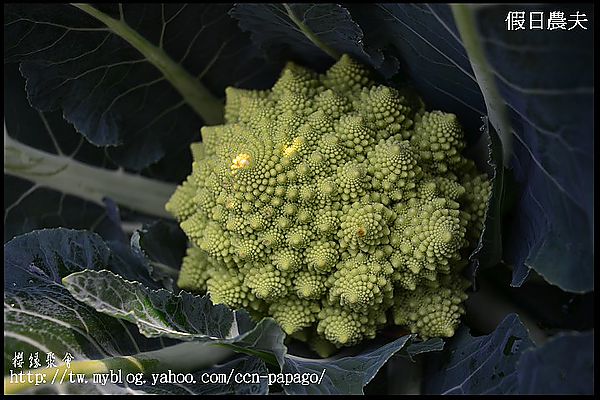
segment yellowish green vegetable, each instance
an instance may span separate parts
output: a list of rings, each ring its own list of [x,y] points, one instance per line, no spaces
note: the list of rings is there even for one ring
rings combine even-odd
[[[271,90],[257,91],[228,88],[224,125],[202,127],[202,142],[193,144],[193,171],[173,195],[165,208],[178,219],[192,244],[184,260],[177,285],[192,292],[209,292],[213,302],[250,310],[256,317],[272,316],[287,333],[323,349],[323,339],[338,347],[353,345],[376,336],[378,330],[390,323],[402,325],[423,338],[453,335],[463,313],[468,281],[460,274],[480,235],[490,190],[489,180],[462,153],[465,146],[464,133],[455,115],[438,111],[425,112],[421,102],[397,89],[377,84],[368,69],[345,55],[322,76],[289,62]]]

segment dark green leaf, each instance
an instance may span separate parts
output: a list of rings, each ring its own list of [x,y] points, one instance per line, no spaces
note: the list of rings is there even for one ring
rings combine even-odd
[[[209,378],[223,375],[229,377],[232,372],[235,374],[257,374],[266,376],[268,371],[263,361],[257,358],[248,356],[242,356],[234,359],[226,363],[217,365],[211,368],[189,374],[188,376],[195,379],[196,383],[185,383],[179,384],[163,383],[153,384],[149,383],[139,386],[132,386],[132,390],[137,390],[143,392],[140,394],[173,395],[216,395],[233,394],[238,395],[263,394],[268,394],[268,387],[266,379],[262,379],[257,383],[236,383],[234,379],[230,379],[229,383],[203,383]]]
[[[178,225],[174,223],[163,221],[157,221],[146,225],[140,230],[134,232],[131,238],[131,243],[132,251],[143,254],[148,260],[147,267],[152,278],[157,281],[161,282],[164,287],[169,290],[174,291],[174,280],[176,280],[187,245],[187,238]]]
[[[550,282],[568,291],[583,292],[592,290],[593,274],[592,218],[593,214],[593,154],[593,111],[593,58],[592,29],[511,31],[506,29],[506,17],[512,6],[488,5],[481,7],[461,6],[474,18],[462,21],[460,34],[449,5],[378,4],[373,5],[348,5],[350,11],[365,33],[365,43],[388,49],[401,59],[406,72],[429,107],[457,113],[473,142],[477,138],[478,116],[487,114],[503,142],[505,167],[511,169],[517,182],[516,206],[504,232],[504,258],[515,265],[513,285],[520,285],[527,276],[529,269],[533,268]],[[578,11],[587,15],[587,25],[591,25],[593,11],[590,7],[566,6],[561,8],[567,17]],[[547,15],[556,8],[548,5],[523,7],[523,12],[540,11]],[[471,47],[481,48],[481,57]]]
[[[386,76],[390,76],[397,71],[397,63],[384,62],[384,56],[380,49],[365,49],[363,41],[363,31],[353,20],[347,9],[337,4],[300,3],[292,4],[254,4],[238,3],[230,10],[230,15],[239,20],[239,25],[243,30],[251,32],[253,41],[272,59],[279,63],[286,60],[295,60],[314,69],[321,70],[332,63],[342,54],[347,53],[379,70]]]
[[[283,343],[285,338],[285,334],[276,322],[271,318],[264,318],[257,323],[252,323],[251,328],[247,325],[245,331],[239,330],[239,336],[225,340],[219,340],[222,344],[237,351],[258,357],[265,361],[269,365],[281,368],[283,364],[287,349]],[[249,316],[245,311],[241,310],[235,312],[236,320],[241,315],[242,320],[247,322],[251,321]],[[238,323],[238,329],[240,328]]]
[[[320,378],[320,382],[309,384],[293,383],[282,387],[287,394],[362,394],[364,386],[366,386],[390,357],[403,348],[411,338],[411,335],[407,335],[380,347],[355,355],[338,359],[310,359],[289,355],[285,357],[284,373],[299,374],[311,374]]]
[[[217,374],[228,376],[233,372],[235,374],[257,374],[260,376],[267,376],[268,370],[263,361],[257,358],[248,356],[242,356],[231,361],[200,372],[196,372],[192,374],[197,383],[193,384],[174,385],[170,384],[149,385],[145,385],[144,389],[146,393],[155,394],[173,394],[188,395],[192,394],[209,395],[221,395],[225,394],[246,395],[263,395],[268,394],[268,387],[267,380],[262,379],[257,383],[236,383],[233,378],[227,383],[201,383],[206,379]]]
[[[489,174],[492,180],[492,187],[485,218],[483,230],[477,245],[469,258],[472,262],[469,271],[475,283],[476,283],[475,277],[478,269],[492,267],[498,264],[502,259],[502,227],[504,213],[503,206],[506,199],[505,193],[506,185],[505,183],[507,172],[503,166],[502,151],[502,145],[496,132],[490,128],[487,118],[483,118],[482,137],[487,142],[487,167],[491,171]]]
[[[432,338],[425,341],[415,342],[411,342],[408,346],[404,348],[402,353],[406,353],[411,361],[416,355],[424,353],[442,351],[444,348],[444,343],[443,339],[439,338]]]
[[[277,324],[271,319],[264,319],[247,331],[240,332],[233,312],[223,305],[213,305],[208,296],[195,296],[184,291],[177,295],[165,289],[152,290],[138,282],[127,281],[109,271],[93,271],[89,270],[75,273],[63,278],[62,282],[75,298],[101,312],[136,324],[143,335],[149,337],[166,337],[188,341],[198,341],[216,343],[227,345],[239,351],[258,356],[275,365],[282,365],[286,349],[283,344],[284,334]]]
[[[126,279],[140,282],[154,289],[162,286],[152,278],[148,266],[148,261],[143,254],[137,253],[132,250],[128,243],[123,243],[119,241],[106,241],[106,245],[110,248],[111,254],[108,263],[108,267],[110,270]]]
[[[523,353],[517,365],[518,383],[518,394],[582,394],[591,395],[595,392],[593,387],[594,379],[594,356],[593,330],[585,333],[571,332],[559,334],[540,347],[529,349]]]
[[[27,369],[28,354],[40,352],[40,362],[45,362],[45,352],[53,351],[59,361],[67,351],[78,361],[88,359],[101,360],[116,356],[129,355],[135,356],[143,352],[153,351],[181,343],[165,337],[149,338],[141,334],[135,325],[99,312],[75,299],[61,283],[65,276],[85,270],[89,272],[104,268],[110,268],[121,273],[128,274],[135,272],[135,262],[130,266],[121,265],[131,260],[116,255],[97,235],[89,232],[59,229],[37,231],[17,237],[4,246],[5,273],[8,278],[5,282],[5,317],[4,339],[5,351],[4,364],[6,373],[12,368],[11,359],[15,352],[24,352],[24,369]],[[235,343],[241,348],[263,356],[263,350],[277,347],[271,341],[278,338],[274,331],[282,332],[272,321],[266,320],[257,325],[249,323],[248,316],[243,313],[239,314],[240,325],[234,323],[233,313],[222,306],[213,306],[207,301],[202,301],[203,311],[198,308],[190,310],[194,318],[203,317],[203,325],[209,333],[239,334],[235,339],[222,341]],[[123,385],[126,387],[111,385],[66,385],[35,388],[34,393],[95,393],[99,394],[134,393],[214,393],[266,393],[267,389],[265,382],[254,384],[238,384],[232,380],[229,385],[203,385],[198,379],[196,384]],[[191,372],[197,379],[203,373],[230,373],[232,369],[239,373],[256,373],[265,374],[267,370],[264,362],[253,357],[243,356],[205,370]],[[148,273],[144,268],[139,268],[139,274]],[[126,292],[116,292],[115,297],[122,296]]]
[[[135,326],[100,313],[74,299],[60,283],[63,276],[85,269],[97,269],[107,267],[112,254],[99,236],[87,232],[62,229],[37,231],[17,237],[4,245],[5,292],[4,297],[5,306],[4,317],[5,372],[10,364],[10,359],[16,350],[27,353],[52,351],[62,358],[67,351],[77,359],[94,359],[131,354],[163,347],[166,342],[159,339],[149,339],[139,334]]]
[[[4,240],[7,241],[18,235],[42,228],[67,227],[77,229],[87,229],[99,233],[104,239],[116,239],[122,229],[121,223],[117,226],[116,219],[107,217],[106,198],[102,201],[88,201],[61,191],[11,175],[11,170],[7,168],[5,159],[5,189]],[[5,121],[8,135],[19,142],[53,155],[63,155],[65,165],[73,160],[112,171],[116,166],[106,154],[105,149],[91,145],[68,123],[62,117],[61,112],[39,112],[29,105],[24,89],[25,81],[20,75],[16,64],[7,64],[4,71]],[[158,173],[146,168],[142,173],[146,176],[179,182],[188,174],[191,161],[191,155],[186,147],[185,152],[177,153],[178,162],[162,167]],[[143,216],[121,206],[118,211],[121,217],[127,221],[144,219]],[[74,181],[70,181],[73,188],[77,186]],[[61,169],[57,175],[65,172]],[[57,168],[50,168],[51,172]]]
[[[461,327],[453,339],[448,343],[445,356],[440,359],[439,365],[433,367],[431,372],[426,381],[426,392],[430,394],[502,394],[515,393],[517,388],[517,379],[516,364],[523,351],[535,345],[529,338],[528,333],[516,314],[511,314],[502,321],[495,331],[488,335],[475,337],[471,336],[465,326]]]
[[[12,4],[5,7],[5,62],[21,62],[21,71],[27,79],[27,89],[31,103],[41,111],[62,110],[66,119],[91,142],[100,146],[119,146],[108,148],[108,153],[119,165],[138,170],[156,162],[166,155],[185,149],[192,140],[197,140],[201,121],[194,111],[198,107],[172,85],[174,77],[164,74],[155,67],[157,61],[148,59],[105,25],[73,5],[46,4],[42,5]],[[151,45],[164,52],[177,68],[183,67],[192,81],[201,79],[216,96],[220,97],[225,86],[251,84],[257,86],[274,76],[255,54],[254,47],[227,14],[229,6],[224,4],[124,4],[122,8],[123,21]],[[120,9],[115,5],[104,5],[98,10],[108,17],[120,19]]]
[[[112,225],[106,217],[105,208],[100,204],[85,201],[79,198],[36,185],[26,180],[5,174],[4,179],[4,238],[5,242],[19,235],[36,229],[63,226],[79,229],[88,229],[104,234]],[[97,166],[110,167],[110,163],[103,153],[88,143],[67,123],[63,120],[60,112],[42,113],[30,107],[24,89],[25,80],[19,74],[17,65],[7,64],[4,70],[4,109],[6,129],[12,137],[21,142],[55,154],[59,151],[81,161]]]
[[[221,344],[237,351],[256,356],[273,365],[283,366],[283,373],[322,373],[324,368],[327,372],[321,378],[321,384],[308,387],[304,384],[295,382],[284,386],[284,390],[289,393],[361,393],[363,388],[374,376],[388,358],[404,347],[410,335],[370,351],[355,356],[338,359],[312,360],[287,354],[283,344],[284,334],[272,319],[265,318],[256,325],[249,320],[247,313],[223,314],[224,306],[213,306],[208,297],[194,296],[182,291],[178,296],[162,289],[150,290],[139,283],[126,281],[108,271],[83,271],[64,278],[63,282],[75,298],[106,314],[135,323],[143,334],[150,337],[162,336],[191,341],[202,341]],[[412,350],[412,355],[438,348],[437,340],[422,348],[418,346]],[[235,322],[227,317],[235,317]]]
[[[42,228],[51,228],[63,226],[79,229],[88,229],[105,235],[113,226],[106,217],[105,209],[98,205],[79,198],[36,185],[29,181],[20,178],[4,175],[4,241],[6,242],[21,234]]]
[[[151,290],[137,282],[127,281],[107,270],[95,271],[87,270],[66,276],[62,281],[65,286],[75,298],[89,305],[98,311],[136,324],[143,335],[147,337],[157,337],[164,336],[184,340],[207,340],[229,337],[233,322],[233,314],[223,305],[213,306],[208,297],[195,296],[183,291],[178,296],[164,289]]]
[[[504,236],[505,258],[515,266],[512,285],[521,285],[532,267],[548,281],[568,291],[585,292],[593,290],[593,136],[593,29],[521,32],[508,31],[504,20],[511,6],[489,6],[476,9],[477,33],[505,105],[512,130],[512,149],[504,149],[512,156],[510,165],[518,185],[517,204]],[[567,17],[576,11],[584,13],[592,20],[593,11],[590,6],[569,6],[560,7]],[[522,6],[524,12],[534,11],[553,12],[556,7],[549,5]]]
[[[127,236],[123,229],[122,222],[118,205],[110,198],[104,198],[103,201],[105,205],[106,214],[107,218],[110,223],[109,225],[111,229],[107,231],[106,235],[102,237],[106,240],[112,240],[124,243],[127,241]]]

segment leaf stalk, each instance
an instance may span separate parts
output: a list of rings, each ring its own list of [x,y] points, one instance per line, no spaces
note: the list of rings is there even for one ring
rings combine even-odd
[[[164,206],[177,186],[164,182],[125,172],[121,169],[113,170],[91,166],[65,156],[52,154],[29,146],[19,142],[4,133],[4,172],[9,175],[28,180],[39,186],[45,187],[84,199],[104,207],[103,199],[107,197],[130,209],[144,213],[166,218],[172,218],[166,211]]]
[[[72,5],[103,23],[116,35],[122,38],[143,55],[151,64],[157,68],[182,96],[187,103],[204,121],[208,125],[215,125],[223,122],[223,103],[211,94],[207,88],[180,65],[173,60],[163,49],[154,45],[132,28],[123,20],[117,20],[102,12],[89,4],[81,3],[72,3]]]
[[[22,371],[22,376],[45,374],[51,384],[68,382],[69,374],[83,374],[87,380],[93,379],[95,374],[107,374],[113,371],[120,370],[123,375],[130,373],[141,373],[145,376],[170,370],[176,373],[188,373],[208,368],[226,359],[235,353],[230,350],[210,343],[190,342],[185,342],[153,351],[141,353],[132,356],[114,357],[98,360],[73,360],[68,367],[65,363],[53,368],[47,368],[43,367],[30,370]],[[20,393],[36,385],[33,381],[26,380],[17,382],[9,375],[4,378],[4,394],[13,394]]]

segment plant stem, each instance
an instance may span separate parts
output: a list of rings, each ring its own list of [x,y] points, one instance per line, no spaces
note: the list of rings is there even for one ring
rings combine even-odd
[[[512,151],[512,128],[507,114],[505,102],[498,92],[493,72],[486,58],[484,49],[481,40],[481,36],[476,27],[476,22],[474,14],[474,5],[460,4],[452,4],[451,7],[457,27],[477,81],[483,95],[487,110],[490,122],[497,132],[501,140],[503,149],[503,157],[504,165],[508,167]]]
[[[207,368],[224,360],[234,354],[231,350],[226,349],[221,346],[216,346],[210,343],[190,342],[185,342],[154,351],[136,354],[132,356],[114,357],[98,360],[72,361],[69,368],[64,364],[54,368],[39,368],[22,372],[25,377],[27,373],[36,374],[46,374],[50,382],[51,377],[57,376],[55,383],[59,383],[60,377],[66,376],[70,373],[77,374],[84,374],[87,379],[93,378],[93,374],[104,374],[119,370],[124,374],[131,373],[141,373],[145,375],[163,372],[170,370],[177,373],[187,373]],[[11,394],[19,393],[33,386],[35,383],[23,382],[12,382],[8,375],[4,380],[4,394]]]
[[[141,212],[162,217],[171,217],[163,207],[175,189],[175,185],[124,172],[122,169],[112,170],[91,166],[65,156],[53,154],[30,147],[11,138],[5,131],[4,140],[4,170],[6,174],[29,180],[38,185],[62,192],[71,195],[76,196],[104,207],[103,198],[108,197],[127,208]]]
[[[285,8],[288,15],[291,20],[308,39],[316,46],[322,50],[334,59],[337,60],[340,58],[340,54],[320,39],[304,22],[299,19],[291,8],[287,3],[283,3],[284,8]]]
[[[105,24],[112,32],[126,41],[137,50],[164,75],[167,80],[177,89],[184,99],[202,118],[207,126],[223,123],[223,103],[213,96],[207,88],[184,69],[181,65],[177,63],[159,47],[155,46],[133,29],[123,20],[116,20],[88,4],[82,3],[71,3],[74,6]]]

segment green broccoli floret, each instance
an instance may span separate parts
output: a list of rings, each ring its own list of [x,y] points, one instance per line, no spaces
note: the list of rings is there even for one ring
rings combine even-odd
[[[369,70],[345,55],[322,76],[289,62],[271,91],[255,91],[232,88],[226,89],[225,125],[202,127],[202,142],[191,145],[194,161],[191,175],[175,192],[165,208],[177,218],[192,243],[182,265],[178,285],[193,292],[209,292],[213,302],[250,310],[255,317],[270,316],[277,320],[288,335],[306,340],[324,354],[328,348],[352,345],[373,337],[388,322],[404,326],[423,337],[452,336],[461,318],[468,282],[460,276],[467,256],[480,236],[491,184],[462,153],[465,146],[463,131],[455,115],[438,111],[424,112],[421,102],[394,88],[376,84]]]

